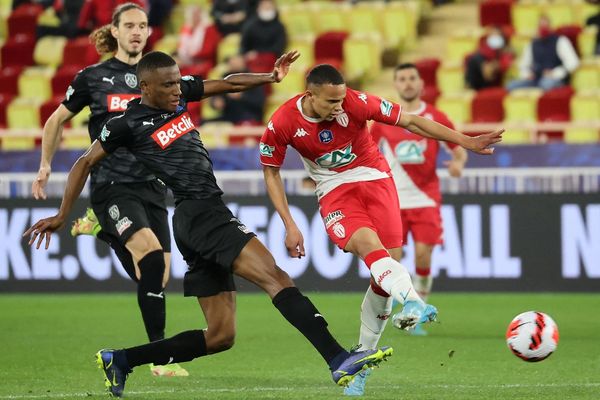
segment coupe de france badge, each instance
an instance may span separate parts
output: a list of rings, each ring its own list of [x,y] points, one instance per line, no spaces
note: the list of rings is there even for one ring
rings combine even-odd
[[[320,142],[324,143],[328,143],[332,141],[333,139],[333,134],[331,130],[323,130],[319,132],[319,138]]]

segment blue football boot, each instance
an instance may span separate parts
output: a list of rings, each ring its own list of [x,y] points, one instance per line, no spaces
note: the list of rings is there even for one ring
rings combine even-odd
[[[111,396],[118,397],[122,396],[126,380],[131,370],[126,366],[118,365],[115,361],[114,355],[116,351],[112,350],[104,349],[96,352],[96,361],[99,368],[102,369],[105,377],[105,384]]]
[[[393,348],[385,346],[380,349],[361,351],[355,351],[351,350],[348,357],[344,360],[336,370],[332,372],[332,379],[340,386],[346,386],[362,371],[376,366],[381,362],[385,360],[393,354]]]
[[[438,311],[434,306],[426,304],[420,301],[411,300],[406,302],[405,302],[402,310],[392,316],[392,322],[395,327],[402,330],[408,330],[420,323],[428,323],[436,320]]]
[[[360,372],[356,375],[354,379],[348,386],[344,388],[344,395],[349,396],[360,396],[364,395],[365,384],[367,379],[370,375],[372,371],[371,369],[367,369]]]

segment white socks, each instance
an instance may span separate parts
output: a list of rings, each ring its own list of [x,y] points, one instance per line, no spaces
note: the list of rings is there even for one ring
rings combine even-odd
[[[426,275],[420,274],[417,272],[413,278],[413,284],[415,289],[424,302],[427,302],[428,297],[431,292],[432,284],[433,279],[430,273]]]
[[[359,342],[362,345],[360,350],[376,349],[379,340],[383,332],[389,318],[392,308],[393,299],[387,295],[383,296],[374,292],[372,287],[369,286],[361,306],[361,322]]]
[[[401,304],[409,300],[422,301],[417,292],[414,288],[412,282],[410,275],[404,266],[390,257],[389,253],[385,250],[381,249],[372,252],[366,256],[364,261],[369,268],[372,276],[376,284]]]

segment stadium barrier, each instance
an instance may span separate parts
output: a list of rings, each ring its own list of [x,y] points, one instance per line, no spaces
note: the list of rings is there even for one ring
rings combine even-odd
[[[436,291],[598,291],[600,286],[600,199],[597,194],[479,195],[447,195],[442,209],[445,233],[445,244],[436,248],[433,258],[433,272]],[[22,199],[1,199],[0,207],[0,292],[102,292],[132,290],[134,286],[106,245],[89,236],[70,237],[66,228],[53,237],[48,251],[33,250],[21,235],[33,222],[56,212],[60,200],[55,199],[42,202]],[[259,236],[273,253],[279,265],[287,271],[302,289],[317,291],[364,291],[368,283],[368,270],[356,258],[333,247],[326,236],[314,196],[290,196],[292,213],[305,237],[306,257],[302,259],[290,259],[285,250],[283,224],[265,196],[237,196],[224,198],[234,214]],[[181,280],[188,268],[173,244],[172,279],[168,286],[170,291],[181,291]],[[410,270],[414,270],[412,248],[409,244],[404,262]],[[87,204],[86,200],[78,200],[72,216],[81,215]],[[240,290],[255,290],[254,286],[239,281]]]

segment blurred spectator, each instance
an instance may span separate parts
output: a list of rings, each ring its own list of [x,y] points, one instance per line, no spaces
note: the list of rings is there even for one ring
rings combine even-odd
[[[538,35],[525,49],[520,61],[520,75],[521,79],[510,82],[508,86],[508,90],[513,90],[518,88],[537,87],[546,90],[566,85],[572,72],[579,66],[579,59],[571,43],[567,37],[558,35],[552,32],[549,18],[543,14],[540,18],[538,26]]]
[[[60,22],[59,26],[47,26],[39,25],[37,29],[37,38],[48,35],[65,36],[72,39],[78,35],[78,23],[79,15],[85,0],[54,0],[52,6],[56,15]]]
[[[179,36],[179,42],[177,50],[178,62],[181,67],[189,69],[188,74],[206,76],[216,63],[217,48],[221,37],[220,33],[210,19],[209,15],[199,6],[195,5],[191,5],[186,8],[185,21]]]
[[[221,111],[222,115],[218,120],[230,122],[237,125],[246,124],[254,125],[257,124],[262,124],[264,108],[266,97],[264,87],[256,87],[247,91],[235,93],[229,93],[223,96],[216,96],[211,99],[211,105],[217,110]],[[225,75],[236,73],[248,72],[243,56],[239,55],[231,56],[227,61],[228,67],[228,71]]]
[[[274,0],[260,0],[257,6],[256,15],[248,20],[244,25],[242,29],[241,52],[245,55],[246,59],[254,59],[260,53],[270,53],[276,58],[283,54],[287,44],[287,37],[285,27],[279,19],[278,12]]]
[[[211,12],[211,14],[220,33],[224,36],[231,33],[240,32],[243,25],[247,18],[249,11],[248,0],[214,0]]]
[[[586,24],[588,26],[594,26],[595,24],[597,31],[596,36],[595,55],[600,55],[600,11],[599,13],[592,16],[587,19]]]
[[[148,18],[148,24],[151,30],[148,40],[147,48],[152,48],[159,39],[163,37],[163,24],[169,19],[173,5],[173,0],[144,0],[147,2]]]
[[[489,87],[501,86],[504,75],[512,63],[514,56],[507,44],[507,40],[500,27],[492,27],[486,37],[481,42],[477,51],[468,57],[466,65],[465,76],[465,80],[468,86],[474,90],[478,90]]]
[[[147,10],[148,8],[145,0],[85,0],[78,19],[78,28],[84,32],[90,32],[105,25],[111,24],[113,11],[119,5],[130,2],[137,4]]]

